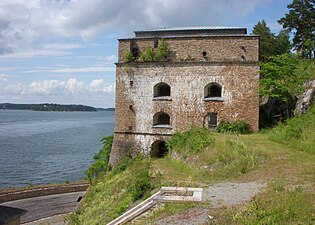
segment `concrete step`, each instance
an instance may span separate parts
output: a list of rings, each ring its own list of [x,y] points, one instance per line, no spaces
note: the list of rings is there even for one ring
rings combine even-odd
[[[122,224],[132,219],[141,214],[150,208],[157,203],[154,199],[157,196],[161,194],[161,192],[159,191],[147,199],[131,209],[126,212],[109,223],[107,224],[110,225],[117,225]]]

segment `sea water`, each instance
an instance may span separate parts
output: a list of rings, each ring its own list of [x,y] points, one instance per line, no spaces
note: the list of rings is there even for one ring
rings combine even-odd
[[[39,184],[58,183],[76,181],[84,178],[84,172],[93,161],[93,155],[99,151],[102,147],[100,140],[104,137],[113,134],[114,126],[114,112],[110,111],[84,112],[50,112],[19,110],[0,110],[0,188],[18,187],[22,186]]]

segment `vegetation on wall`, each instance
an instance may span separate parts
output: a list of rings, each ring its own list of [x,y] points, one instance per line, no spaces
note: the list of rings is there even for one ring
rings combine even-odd
[[[148,62],[165,61],[169,60],[170,54],[171,53],[170,48],[168,44],[164,39],[160,39],[158,43],[158,44],[157,48],[148,47],[143,50],[138,58],[135,58],[133,55],[131,51],[126,51],[124,54],[124,62],[133,62],[137,61],[142,62]]]
[[[133,62],[135,59],[131,51],[129,50],[125,52],[124,53],[124,58],[123,56],[124,62]]]

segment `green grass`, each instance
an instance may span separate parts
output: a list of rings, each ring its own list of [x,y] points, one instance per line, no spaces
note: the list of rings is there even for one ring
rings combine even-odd
[[[300,115],[300,116],[289,119],[284,123],[279,125],[270,131],[268,133],[271,140],[287,145],[297,150],[308,152],[314,154],[315,152],[315,106],[312,106],[309,110],[307,114]]]
[[[180,203],[163,203],[165,204],[160,204],[158,209],[153,211],[149,216],[143,219],[141,219],[133,225],[142,225],[153,224],[153,222],[158,221],[156,220],[162,219],[168,216],[174,215],[174,214],[183,212],[187,210],[195,207],[201,205],[197,203],[184,203],[186,204]]]
[[[239,223],[244,224],[314,224],[315,222],[315,217],[314,208],[313,204],[312,199],[314,199],[314,193],[309,193],[303,190],[300,186],[288,188],[278,184],[271,184],[268,190],[250,202],[244,205],[234,216],[234,220]]]
[[[149,179],[148,174],[151,162],[150,159],[144,158],[137,158],[122,171],[113,170],[113,171],[97,178],[93,183],[87,194],[85,195],[84,200],[79,209],[68,217],[70,224],[84,224],[88,225],[99,224],[104,224],[112,220],[120,215],[130,207],[132,206],[135,201],[144,196],[150,195],[150,191],[154,188],[154,182]]]
[[[195,129],[182,133],[177,133],[168,143],[172,148],[167,157],[156,159],[149,159],[144,157],[133,160],[126,158],[110,172],[92,181],[92,185],[85,197],[78,210],[70,216],[71,224],[103,224],[118,216],[137,202],[149,196],[151,190],[156,190],[161,186],[178,186],[205,187],[217,182],[239,182],[256,181],[268,183],[268,188],[263,192],[259,194],[250,202],[244,205],[215,209],[210,209],[211,215],[215,217],[208,224],[314,224],[314,209],[315,166],[314,141],[315,133],[315,110],[313,106],[308,114],[289,120],[275,128],[264,132],[242,135],[211,133],[203,129]],[[180,212],[184,212],[192,207],[209,207],[209,205],[196,206],[189,203],[182,204],[167,204],[151,213],[148,218],[138,221],[139,224],[148,224],[152,222]]]

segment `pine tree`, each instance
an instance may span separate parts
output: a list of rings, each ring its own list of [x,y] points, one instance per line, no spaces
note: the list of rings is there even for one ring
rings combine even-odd
[[[285,16],[278,21],[283,27],[285,29],[293,33],[294,35],[293,40],[296,50],[301,51],[303,57],[312,58],[312,51],[315,56],[315,0],[293,0],[293,2],[287,6],[290,11]]]

